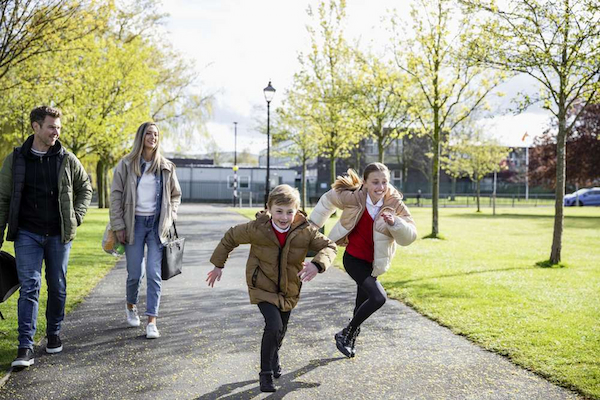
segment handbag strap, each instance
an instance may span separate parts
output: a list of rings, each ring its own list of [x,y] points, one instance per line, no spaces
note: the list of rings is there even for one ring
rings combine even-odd
[[[173,221],[173,226],[175,235],[175,239],[178,239],[179,237],[177,232],[176,225],[175,221]]]

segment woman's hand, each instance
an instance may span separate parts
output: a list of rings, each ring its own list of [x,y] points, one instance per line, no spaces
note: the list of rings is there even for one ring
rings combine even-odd
[[[300,278],[302,282],[308,282],[314,278],[318,273],[318,268],[311,262],[303,262],[303,269],[297,274]]]
[[[119,243],[126,244],[126,231],[125,229],[114,232],[116,233],[116,236]]]
[[[220,279],[222,275],[222,268],[214,267],[213,270],[208,272],[206,282],[208,282],[208,286],[213,287],[215,287],[214,286],[215,281],[220,281]]]
[[[383,213],[381,214],[384,220],[389,226],[393,226],[395,222],[394,219],[394,218],[391,214],[387,213]]]

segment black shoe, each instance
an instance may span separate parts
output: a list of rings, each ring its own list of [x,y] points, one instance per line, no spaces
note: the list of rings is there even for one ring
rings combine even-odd
[[[277,390],[276,389],[273,382],[273,374],[272,370],[267,372],[261,372],[259,375],[260,388],[261,392],[274,392]]]
[[[348,358],[352,357],[351,348],[351,340],[350,327],[346,327],[341,331],[335,334],[334,339],[335,337],[336,345],[337,349]]]
[[[356,348],[355,348],[357,336],[359,335],[360,331],[360,327],[358,327],[355,332],[353,336],[352,334],[351,341],[351,357],[355,357],[356,353]]]
[[[60,338],[59,335],[48,335],[47,337],[47,341],[46,352],[50,354],[60,353],[63,349],[62,343]]]
[[[28,348],[19,348],[17,356],[15,360],[11,364],[12,367],[19,368],[25,368],[30,366],[34,364],[34,354],[32,349]]]

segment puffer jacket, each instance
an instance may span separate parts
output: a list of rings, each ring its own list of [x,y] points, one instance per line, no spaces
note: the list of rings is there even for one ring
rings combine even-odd
[[[307,222],[306,215],[299,211],[294,220],[287,235],[285,245],[281,247],[272,227],[271,216],[266,210],[257,213],[256,220],[230,228],[213,252],[210,262],[219,268],[223,268],[230,252],[240,244],[251,244],[250,252],[246,265],[246,277],[251,305],[266,302],[276,305],[280,310],[285,312],[290,311],[295,307],[299,299],[302,282],[297,275],[303,267],[308,250],[318,251],[312,261],[322,267],[321,272],[325,271],[333,262],[337,251],[334,243]]]
[[[394,188],[388,185],[388,191],[384,194],[383,205],[374,219],[373,229],[374,251],[373,271],[372,276],[376,277],[386,272],[389,268],[398,244],[402,246],[407,246],[416,240],[417,236],[416,226],[407,207],[403,204],[401,194]],[[362,187],[356,190],[332,189],[323,195],[309,217],[310,221],[321,228],[336,209],[342,209],[342,214],[339,220],[334,226],[328,236],[340,246],[345,246],[348,242],[347,237],[357,224],[366,208],[367,191]],[[389,226],[380,214],[387,212],[394,216],[394,224]]]
[[[82,223],[92,198],[92,186],[87,173],[77,157],[64,149],[58,140],[57,142],[59,162],[58,175],[59,210],[61,225],[61,243],[67,243],[73,240],[76,234],[77,227]],[[8,223],[7,241],[14,241],[17,237],[20,206],[24,185],[26,164],[24,152],[29,150],[33,141],[33,135],[27,139],[23,146],[15,148],[13,152],[8,155],[4,161],[0,173],[0,247],[2,247],[4,232]]]
[[[137,176],[133,172],[129,161],[123,158],[115,168],[111,189],[110,202],[110,223],[112,231],[126,230],[128,244],[134,244],[135,211],[136,207]],[[162,200],[159,221],[158,231],[160,240],[163,244],[167,244],[169,231],[177,217],[177,213],[178,207],[181,201],[181,189],[175,171],[175,165],[168,160],[160,166],[161,170],[163,182],[162,191]]]

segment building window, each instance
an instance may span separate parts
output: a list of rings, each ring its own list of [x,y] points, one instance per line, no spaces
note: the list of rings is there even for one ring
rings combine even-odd
[[[238,188],[241,189],[246,189],[250,187],[250,177],[248,176],[239,176],[239,174],[237,178],[238,180]],[[230,190],[234,188],[234,175],[229,175],[227,178],[227,186]]]

